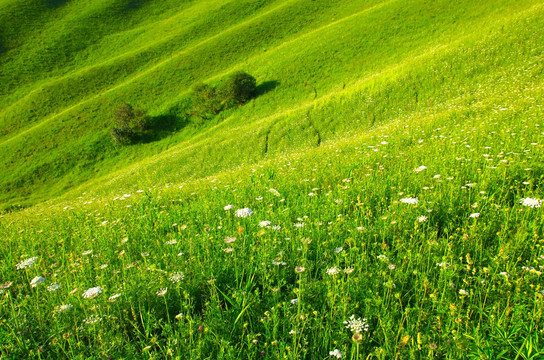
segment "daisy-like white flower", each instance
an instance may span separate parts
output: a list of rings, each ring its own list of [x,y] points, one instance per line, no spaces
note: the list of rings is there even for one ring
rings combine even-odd
[[[52,283],[54,284],[50,284],[47,288],[48,291],[53,292],[59,289],[62,286],[58,283]]]
[[[160,288],[156,293],[157,296],[164,296],[167,292],[168,288],[167,287],[165,288]]]
[[[174,272],[169,278],[169,280],[173,283],[178,283],[184,279],[184,274],[181,272]]]
[[[267,220],[266,220],[259,222],[259,226],[262,227],[266,227],[270,226],[271,222]]]
[[[235,207],[232,205],[226,205],[224,208],[225,212],[226,211],[233,209]]]
[[[481,214],[479,213],[471,213],[473,214],[469,215],[469,218],[479,218]]]
[[[35,263],[38,258],[39,257],[32,257],[23,261],[16,265],[16,268],[19,270],[23,269],[28,268],[35,264]]]
[[[108,302],[115,302],[117,298],[119,298],[121,295],[121,293],[116,293],[118,294],[115,294],[111,296],[108,298]]]
[[[235,242],[236,238],[231,236],[230,236],[226,238],[225,237],[224,242],[227,244]]]
[[[249,208],[245,208],[241,209],[237,209],[235,213],[236,217],[240,217],[245,218],[250,216],[253,215],[253,211]]]
[[[270,188],[269,191],[271,193],[274,195],[279,197],[280,195],[280,194],[276,189]]]
[[[329,352],[329,356],[334,357],[338,358],[336,359],[341,359],[343,357],[344,353],[338,349],[336,349],[334,350]]]
[[[422,215],[418,217],[417,220],[420,223],[422,223],[428,220],[428,217],[424,215]]]
[[[340,269],[336,267],[333,267],[326,270],[327,275],[332,276],[339,274],[341,270]]]
[[[531,198],[522,198],[520,201],[521,205],[528,207],[534,208],[538,208],[541,207],[542,204],[542,200]]]
[[[369,325],[367,324],[367,320],[366,318],[362,319],[361,318],[355,319],[355,315],[353,315],[346,321],[344,321],[344,323],[348,329],[355,333],[359,333],[363,331],[368,331],[369,329]]]
[[[103,293],[103,288],[102,288],[98,286],[97,287],[93,287],[86,290],[82,295],[83,298],[90,299],[96,298],[98,296]]]
[[[72,309],[73,307],[73,305],[71,304],[64,304],[55,307],[55,311],[58,313],[64,313]]]
[[[409,204],[413,205],[418,204],[419,200],[417,198],[407,197],[408,198],[404,198],[400,199],[401,204],[402,203]]]
[[[45,282],[46,279],[44,277],[40,276],[37,276],[33,278],[30,283],[31,287],[36,287],[44,282]]]

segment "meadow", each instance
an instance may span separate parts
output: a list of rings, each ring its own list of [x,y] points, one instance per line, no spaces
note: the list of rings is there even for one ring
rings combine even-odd
[[[31,66],[41,76],[13,77],[3,84],[0,117],[4,131],[0,145],[4,163],[2,199],[6,211],[0,215],[0,355],[2,359],[508,359],[543,359],[544,183],[544,6],[537,1],[443,2],[406,1],[327,3],[294,0],[242,2],[49,2],[52,13],[36,11],[35,16],[53,33],[68,20],[83,26],[97,18],[86,14],[120,8],[131,15],[105,25],[77,51],[65,44],[65,68],[50,69]],[[116,148],[107,137],[107,116],[122,98],[149,110],[153,116],[170,116],[178,121],[192,80],[219,81],[232,69],[245,68],[269,88],[248,104],[224,112],[204,125],[190,123],[154,142]],[[46,41],[25,28],[17,31],[21,45],[5,42],[0,69],[28,73],[19,62],[2,59]],[[0,0],[0,14],[33,13],[19,2]],[[232,23],[217,24],[222,15]],[[119,69],[135,69],[113,77]],[[118,46],[103,47],[113,38]],[[73,89],[68,99],[58,95]],[[41,174],[33,166],[49,168]],[[79,137],[68,142],[70,131]],[[213,15],[196,17],[205,10]],[[53,21],[62,12],[64,21]]]

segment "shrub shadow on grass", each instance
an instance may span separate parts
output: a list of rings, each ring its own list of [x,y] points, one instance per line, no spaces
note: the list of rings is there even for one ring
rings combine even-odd
[[[47,7],[48,8],[52,9],[57,8],[66,4],[69,0],[45,0],[45,2],[44,2]]]
[[[280,84],[279,81],[274,80],[270,80],[262,83],[258,85],[257,86],[255,90],[255,97],[258,97],[274,90]]]
[[[174,114],[165,114],[152,117],[149,118],[147,125],[147,129],[139,134],[135,142],[138,143],[148,143],[160,140],[167,137],[185,127],[188,122],[187,116],[181,116]]]
[[[148,0],[128,0],[127,2],[126,0],[125,11],[129,11],[136,10],[140,8],[146,4]]]

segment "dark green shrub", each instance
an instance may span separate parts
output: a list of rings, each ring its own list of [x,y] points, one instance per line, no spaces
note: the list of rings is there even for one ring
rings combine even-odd
[[[224,102],[227,107],[244,104],[256,96],[256,79],[248,73],[242,71],[238,71],[229,76],[221,89],[221,96]]]
[[[202,118],[208,118],[212,115],[219,113],[222,109],[221,99],[219,97],[215,89],[208,85],[203,83],[200,83],[192,87],[191,101],[192,103],[192,111],[195,116]]]
[[[139,132],[147,130],[149,123],[149,119],[143,110],[136,109],[131,105],[126,103],[116,108],[114,116],[114,124],[111,130],[111,134],[114,141],[121,144],[128,144],[134,141],[137,137]]]

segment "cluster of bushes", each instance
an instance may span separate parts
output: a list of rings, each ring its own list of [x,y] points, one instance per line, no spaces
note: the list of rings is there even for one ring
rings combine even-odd
[[[256,96],[257,92],[256,79],[252,76],[242,71],[231,74],[222,84],[215,87],[202,83],[197,84],[192,87],[190,108],[187,108],[188,115],[195,117],[201,120],[210,118],[224,110],[235,106],[239,106],[247,102]],[[146,132],[150,129],[150,119],[143,110],[135,109],[131,104],[123,104],[115,110],[111,135],[114,142],[119,144],[126,145],[133,143],[144,136]]]
[[[249,74],[242,71],[238,71],[229,76],[224,83],[216,87],[201,83],[196,84],[192,89],[191,99],[192,105],[192,115],[200,118],[207,119],[230,107],[239,106],[247,102],[256,96],[257,87],[255,78]]]

